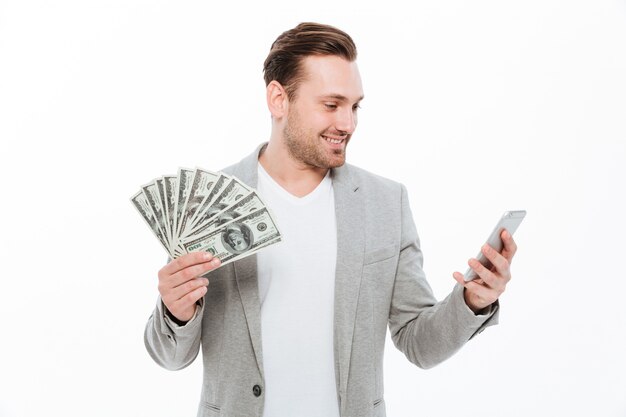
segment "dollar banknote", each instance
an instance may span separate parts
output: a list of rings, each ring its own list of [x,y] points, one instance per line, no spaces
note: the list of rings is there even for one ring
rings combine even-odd
[[[183,213],[185,210],[185,204],[191,188],[194,172],[193,170],[184,168],[179,168],[177,178],[177,184],[175,193],[176,197],[176,236],[179,236],[180,226],[182,221]]]
[[[265,247],[269,244],[279,242],[280,233],[267,208],[263,207],[253,212],[241,216],[214,229],[208,230],[194,239],[186,241],[183,245],[186,252],[207,251],[219,258],[224,265],[245,255]]]
[[[153,180],[156,186],[156,195],[158,199],[159,208],[163,213],[163,230],[166,234],[170,246],[171,248],[172,242],[172,234],[169,225],[165,196],[164,183],[163,178]]]
[[[152,212],[157,221],[158,226],[161,234],[167,243],[169,249],[170,243],[168,237],[167,230],[165,226],[165,218],[164,211],[161,205],[156,180],[152,182],[143,186],[142,185],[142,190]]]
[[[153,233],[158,239],[167,252],[171,255],[171,254],[168,242],[160,229],[158,221],[148,202],[143,190],[142,190],[131,197],[131,201],[146,223]]]
[[[172,175],[165,175],[163,179],[164,200],[165,204],[164,209],[167,222],[167,226],[170,233],[170,238],[171,246],[176,244],[176,234],[175,195],[177,183],[177,177]]]
[[[219,175],[199,168],[195,168],[190,187],[180,221],[181,222],[180,227],[179,234],[184,234],[187,229],[187,223],[192,221],[198,209],[204,201],[210,194],[219,176]]]

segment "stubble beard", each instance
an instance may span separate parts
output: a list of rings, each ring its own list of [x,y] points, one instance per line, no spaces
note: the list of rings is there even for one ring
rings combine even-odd
[[[330,155],[322,142],[321,136],[324,132],[316,134],[311,130],[307,130],[302,127],[300,121],[295,112],[288,112],[286,125],[283,131],[284,142],[289,153],[292,158],[309,166],[326,169],[341,167],[345,162],[345,150],[350,137],[345,138],[345,145],[343,149],[332,150]]]

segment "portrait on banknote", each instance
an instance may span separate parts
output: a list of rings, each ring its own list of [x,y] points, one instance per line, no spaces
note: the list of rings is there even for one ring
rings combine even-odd
[[[226,228],[222,238],[226,248],[233,253],[237,254],[245,252],[251,246],[251,233],[247,225],[235,223]]]

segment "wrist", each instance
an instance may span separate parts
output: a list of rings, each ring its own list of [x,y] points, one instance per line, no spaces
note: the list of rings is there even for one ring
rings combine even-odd
[[[465,303],[472,312],[476,315],[485,315],[490,313],[492,303],[486,304],[477,300],[473,300],[471,294],[464,288],[463,294]]]
[[[196,312],[197,304],[194,304],[189,311],[184,314],[178,316],[173,314],[166,306],[165,313],[169,319],[173,321],[176,325],[181,327],[185,325],[194,318]]]

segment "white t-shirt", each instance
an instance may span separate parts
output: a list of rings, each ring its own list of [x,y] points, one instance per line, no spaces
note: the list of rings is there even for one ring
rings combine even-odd
[[[292,195],[275,182],[259,163],[257,191],[275,218],[283,238],[282,242],[260,251],[257,256],[259,293],[261,305],[261,319],[263,366],[265,378],[265,398],[264,417],[338,417],[339,413],[335,377],[333,340],[334,290],[337,243],[334,198],[331,178],[328,174],[313,192],[301,198]]]

